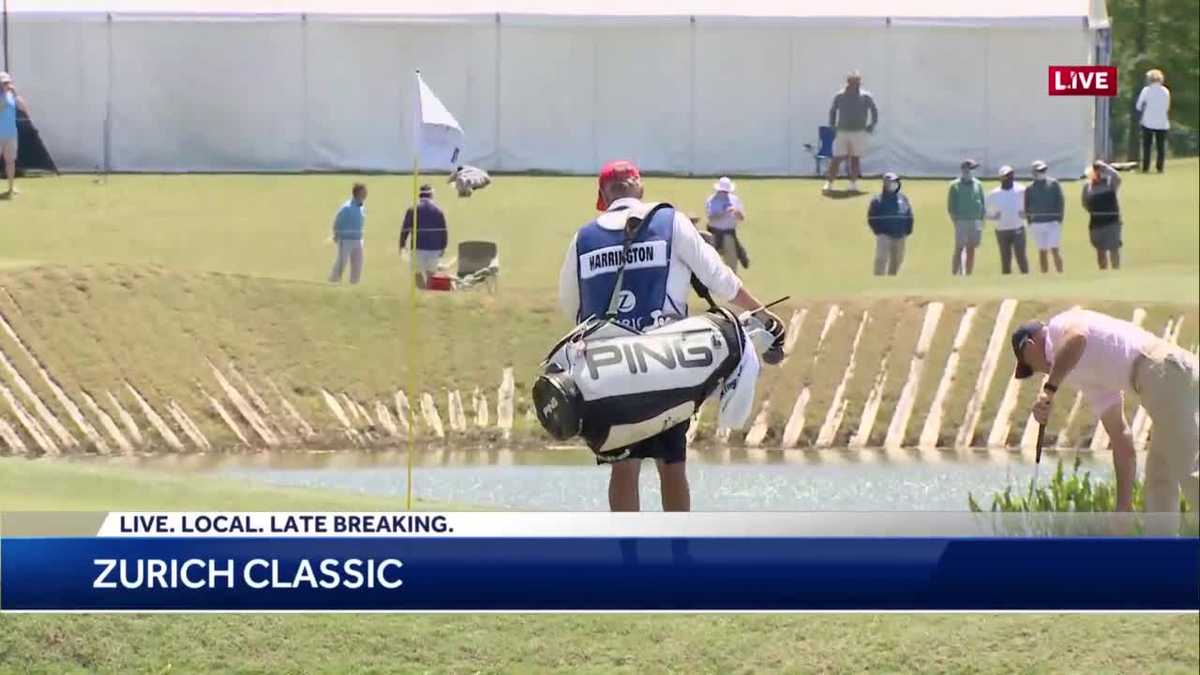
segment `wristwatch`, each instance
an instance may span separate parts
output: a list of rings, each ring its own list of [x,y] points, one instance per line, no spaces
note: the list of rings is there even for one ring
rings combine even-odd
[[[1048,393],[1053,394],[1058,391],[1058,387],[1050,382],[1046,382],[1043,386],[1043,390]]]

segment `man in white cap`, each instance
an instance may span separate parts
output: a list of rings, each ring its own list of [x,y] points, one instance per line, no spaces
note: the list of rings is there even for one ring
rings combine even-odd
[[[1035,321],[1024,323],[1012,334],[1012,346],[1017,362],[1014,377],[1024,379],[1036,372],[1048,374],[1032,411],[1035,420],[1044,425],[1049,418],[1060,386],[1071,386],[1081,391],[1111,438],[1117,489],[1117,511],[1130,511],[1133,507],[1133,485],[1136,469],[1134,446],[1124,415],[1123,392],[1135,391],[1153,422],[1153,440],[1145,460],[1145,512],[1178,512],[1181,488],[1193,514],[1200,508],[1198,474],[1194,473],[1200,444],[1200,387],[1200,366],[1193,354],[1128,322],[1091,311],[1076,308],[1056,315],[1045,324]]]
[[[1026,275],[1029,271],[1026,249],[1025,221],[1023,187],[1015,181],[1013,167],[1005,165],[998,172],[1002,184],[989,193],[986,199],[986,215],[989,220],[995,221],[996,235],[1001,257],[1001,270],[1003,274],[1010,274],[1014,254],[1021,273]]]
[[[714,193],[707,199],[705,208],[708,219],[708,229],[712,234],[713,244],[726,264],[736,272],[740,260],[744,267],[749,267],[748,255],[738,239],[736,228],[744,219],[745,213],[741,199],[735,193],[735,184],[729,177],[723,176],[713,185]]]
[[[11,76],[6,72],[0,72],[0,157],[3,161],[5,174],[8,186],[7,192],[0,193],[0,197],[8,198],[17,193],[14,186],[18,145],[17,114],[18,109],[28,114],[27,108],[24,101],[17,93]]]
[[[1033,180],[1024,190],[1024,211],[1038,251],[1040,269],[1043,274],[1049,272],[1049,257],[1053,258],[1055,268],[1058,273],[1063,273],[1063,262],[1060,250],[1065,203],[1062,189],[1058,182],[1047,175],[1048,167],[1044,161],[1039,160],[1032,163]]]

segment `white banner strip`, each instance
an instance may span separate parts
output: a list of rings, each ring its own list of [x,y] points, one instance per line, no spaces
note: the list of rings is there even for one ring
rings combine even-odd
[[[1173,514],[1013,514],[954,512],[822,512],[588,513],[542,512],[534,513],[294,512],[113,512],[106,515],[96,536],[107,537],[248,537],[549,538],[613,537],[647,538],[672,537],[861,537],[1018,536],[1119,536],[1133,534],[1135,516],[1144,525],[1153,518],[1176,519]]]

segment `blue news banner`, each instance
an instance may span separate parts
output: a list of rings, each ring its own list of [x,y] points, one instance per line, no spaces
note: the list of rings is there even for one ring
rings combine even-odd
[[[336,528],[277,530],[270,519],[287,514],[241,514],[252,518],[235,531],[207,530],[188,530],[187,514],[157,514],[158,527],[128,527],[133,514],[109,514],[97,534],[86,536],[3,536],[0,540],[0,609],[7,611],[86,610],[977,610],[1194,610],[1200,608],[1200,543],[1196,538],[996,536],[753,536],[754,527],[743,527],[737,536],[662,536],[670,522],[651,537],[644,528],[615,525],[610,514],[527,514],[561,519],[555,526],[478,526],[479,517],[501,523],[524,517],[498,514],[372,515],[391,519],[385,529],[339,534]],[[744,519],[785,517],[789,514],[735,514]],[[679,528],[710,535],[727,527]],[[593,536],[564,536],[578,530]],[[490,529],[501,535],[477,537]]]

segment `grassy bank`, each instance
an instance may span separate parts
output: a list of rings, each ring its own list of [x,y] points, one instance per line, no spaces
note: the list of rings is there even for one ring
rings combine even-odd
[[[536,430],[526,419],[528,387],[549,341],[567,327],[548,302],[526,293],[432,295],[420,301],[414,345],[408,301],[399,295],[235,275],[104,265],[77,269],[46,267],[8,272],[0,298],[0,313],[61,386],[74,396],[87,391],[114,420],[120,413],[109,393],[137,420],[151,445],[159,442],[125,384],[131,384],[162,413],[169,401],[177,402],[217,448],[243,447],[209,400],[220,399],[253,445],[261,443],[218,387],[212,364],[228,374],[231,363],[269,408],[263,417],[279,429],[296,431],[280,407],[284,398],[318,431],[321,446],[346,447],[348,442],[322,391],[344,395],[371,411],[381,404],[395,412],[395,392],[408,388],[411,367],[420,391],[431,393],[444,419],[450,390],[461,390],[468,416],[473,416],[472,393],[477,387],[487,400],[493,428],[455,435],[454,443],[497,442],[496,410],[500,371],[511,366],[517,377],[517,440]],[[782,368],[766,370],[757,399],[773,401],[767,444],[777,441],[798,393],[807,383],[812,393],[801,446],[814,440],[835,390],[851,362],[852,342],[865,311],[868,316],[856,354],[854,375],[846,382],[846,422],[835,441],[844,444],[855,429],[869,391],[887,355],[887,379],[872,445],[881,441],[906,377],[928,298],[854,298],[843,300],[797,299],[783,306],[781,316],[808,311],[791,358]],[[946,401],[946,423],[961,419],[974,388],[1000,300],[949,298],[926,359],[926,370],[907,440],[915,443],[962,314],[971,305],[979,312],[962,354],[961,368]],[[1180,343],[1192,347],[1200,322],[1195,305],[1092,299],[1086,306],[1127,318],[1138,305],[1147,310],[1146,327],[1158,333],[1171,318],[1184,317]],[[67,420],[67,412],[9,335],[0,333],[0,348],[58,419]],[[1071,304],[1061,300],[1022,300],[1015,318],[1044,317]],[[991,383],[979,432],[982,441],[1008,382],[1001,374]],[[841,307],[818,360],[814,361],[818,334],[831,305]],[[365,434],[379,431],[376,420],[351,420]],[[1004,349],[997,373],[1012,370],[1012,354]],[[715,420],[705,416],[700,440],[713,435]],[[1073,424],[1091,424],[1090,413],[1084,413]],[[10,377],[0,373],[0,381],[17,390]]]
[[[590,216],[591,178],[505,177],[468,200],[444,197],[454,241],[478,237],[499,241],[503,271],[499,293],[421,294],[414,312],[393,240],[406,201],[401,176],[370,177],[367,277],[359,288],[324,283],[330,255],[326,222],[349,179],[343,176],[114,176],[104,185],[84,176],[24,181],[20,198],[0,204],[0,219],[19,226],[0,228],[0,313],[35,357],[32,362],[8,333],[0,330],[0,350],[48,410],[77,436],[68,412],[36,368],[40,363],[97,427],[100,419],[82,403],[85,392],[117,424],[127,412],[153,449],[164,447],[129,388],[138,390],[191,449],[169,407],[177,406],[218,450],[263,443],[222,390],[210,364],[245,375],[244,397],[261,396],[263,424],[296,443],[344,448],[350,441],[323,392],[360,404],[371,415],[379,404],[395,411],[395,393],[413,381],[432,396],[445,421],[450,391],[461,391],[469,418],[476,387],[488,400],[492,428],[457,435],[451,443],[495,443],[497,389],[503,367],[514,367],[517,394],[516,439],[529,438],[524,397],[544,349],[570,325],[557,311],[555,286],[562,247],[578,223]],[[944,409],[948,425],[962,418],[1001,297],[1020,298],[1016,322],[1079,303],[1123,317],[1139,306],[1148,310],[1146,327],[1158,333],[1170,318],[1185,317],[1180,342],[1189,349],[1198,338],[1198,162],[1180,159],[1162,176],[1128,175],[1121,197],[1127,220],[1124,270],[1103,274],[1095,270],[1074,183],[1066,183],[1069,207],[1065,233],[1066,275],[1000,276],[992,244],[985,238],[977,276],[957,279],[948,274],[951,228],[944,220],[944,181],[909,181],[905,186],[919,215],[904,270],[898,278],[880,279],[868,274],[871,238],[862,220],[867,198],[828,199],[808,180],[743,180],[740,189],[751,213],[744,233],[754,261],[745,278],[762,295],[793,294],[780,313],[808,310],[793,357],[784,368],[767,370],[758,401],[772,400],[767,446],[778,440],[797,394],[807,383],[812,395],[800,445],[815,438],[837,385],[850,364],[850,344],[865,310],[869,317],[846,390],[846,416],[835,443],[844,443],[855,430],[866,396],[887,355],[886,384],[872,443],[880,442],[906,377],[926,303],[937,298],[947,306],[931,347],[906,441],[915,442],[959,319],[970,304],[979,314]],[[651,178],[648,194],[696,210],[709,189],[709,180]],[[984,406],[977,442],[986,437],[1013,358],[1005,349]],[[812,357],[822,320],[832,303],[843,309],[817,362]],[[388,441],[377,420],[349,416],[357,432]],[[0,405],[0,415],[31,448],[35,443],[8,406]],[[35,415],[14,376],[4,369],[0,381]],[[305,441],[284,400],[319,434]],[[211,401],[219,400],[248,441],[238,440]],[[1085,410],[1069,429],[1078,433],[1095,424]],[[714,424],[706,415],[699,438],[711,438]]]
[[[277,487],[228,479],[203,477],[190,474],[174,474],[99,464],[8,458],[0,458],[0,511],[66,511],[149,510],[172,511],[207,510],[252,511],[324,510],[331,511],[391,511],[404,509],[403,501],[339,491]],[[414,508],[443,510],[461,508],[450,505],[417,500]]]
[[[182,438],[182,432],[163,410],[170,401],[179,404],[217,449],[243,446],[216,411],[209,397],[219,399],[253,445],[262,444],[223,393],[211,366],[228,374],[231,363],[266,404],[266,423],[295,434],[296,428],[280,407],[285,398],[320,435],[306,444],[342,448],[349,444],[339,421],[327,406],[324,391],[346,396],[372,412],[379,403],[395,413],[394,393],[409,386],[411,368],[419,391],[430,392],[445,422],[449,391],[461,391],[468,417],[473,417],[472,393],[477,387],[488,401],[491,427],[452,435],[451,443],[496,443],[497,393],[503,367],[514,367],[518,400],[515,427],[519,440],[539,431],[526,420],[528,388],[549,341],[568,327],[548,301],[526,293],[432,295],[421,299],[417,312],[417,343],[411,343],[410,308],[403,295],[238,275],[174,271],[163,268],[107,265],[81,268],[41,267],[0,274],[0,313],[60,385],[78,401],[85,391],[115,420],[121,415],[113,398],[139,423],[151,447],[161,444],[126,385],[136,386]],[[797,299],[780,309],[785,319],[795,311],[808,311],[791,358],[782,368],[768,368],[759,388],[759,401],[772,400],[768,446],[778,440],[797,394],[807,383],[812,395],[800,445],[814,440],[836,388],[850,364],[852,341],[866,311],[867,319],[846,390],[846,420],[835,441],[843,444],[855,430],[867,395],[887,354],[885,393],[871,444],[880,443],[907,374],[928,299],[903,297],[886,300],[870,297],[844,300]],[[960,319],[969,305],[977,307],[977,316],[945,408],[946,432],[951,440],[974,386],[1000,301],[949,298],[930,350],[907,441],[915,443]],[[1147,309],[1146,327],[1158,333],[1169,319],[1184,316],[1181,344],[1192,346],[1200,323],[1195,306],[1166,302],[1138,303],[1095,298],[1087,306],[1128,318],[1136,305]],[[69,427],[67,412],[12,338],[0,331],[0,348],[48,408]],[[987,397],[979,437],[985,437],[1012,368],[1012,354],[1005,349]],[[1022,300],[1014,322],[1064,309],[1071,302]],[[842,310],[826,339],[820,359],[813,361],[821,325],[834,303]],[[350,420],[359,431],[385,438],[375,420]],[[716,419],[704,416],[700,439],[711,438]],[[17,391],[11,376],[0,372],[0,382]],[[1093,421],[1087,412],[1074,421],[1081,428]],[[16,419],[9,417],[18,434],[24,434]]]

